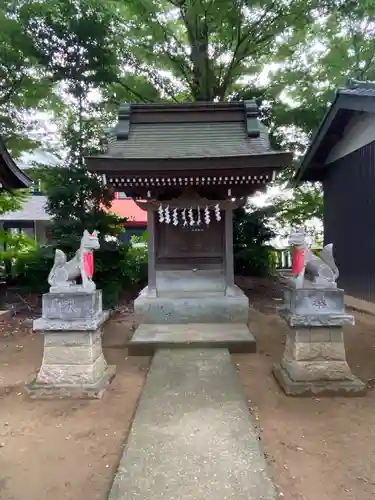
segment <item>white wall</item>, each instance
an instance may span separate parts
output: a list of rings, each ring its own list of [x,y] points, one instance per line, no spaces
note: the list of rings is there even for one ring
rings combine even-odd
[[[343,137],[335,144],[327,158],[325,163],[328,164],[333,162],[374,141],[375,141],[375,114],[366,112],[357,112],[353,117],[345,128]]]

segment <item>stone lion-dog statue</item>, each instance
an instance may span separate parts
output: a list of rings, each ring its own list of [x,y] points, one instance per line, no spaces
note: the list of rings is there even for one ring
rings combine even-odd
[[[98,231],[88,232],[86,229],[83,234],[79,248],[72,259],[68,261],[65,253],[61,249],[56,249],[55,254],[54,263],[48,277],[51,292],[63,292],[70,291],[91,293],[96,290],[96,286],[93,280],[94,268],[94,262],[93,251],[99,249],[100,245],[98,237]],[[82,280],[82,285],[76,285],[76,279],[80,276]]]
[[[302,227],[292,231],[289,238],[289,244],[293,250],[293,266],[292,272],[295,285],[298,289],[306,286],[316,288],[336,288],[339,271],[336,265],[333,254],[333,244],[327,244],[322,250],[319,255],[315,255],[308,246],[306,239],[306,235]]]

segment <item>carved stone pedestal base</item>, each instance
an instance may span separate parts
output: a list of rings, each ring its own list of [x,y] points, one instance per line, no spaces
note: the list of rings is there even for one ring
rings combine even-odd
[[[331,301],[329,310],[324,310],[324,305],[328,302],[322,289],[315,294],[312,290],[293,290],[287,289],[285,298],[289,303],[289,307],[282,307],[281,314],[288,324],[289,330],[286,340],[285,350],[281,363],[274,366],[273,372],[276,379],[286,394],[296,396],[329,395],[357,396],[365,394],[365,385],[361,380],[354,376],[347,364],[342,326],[346,324],[354,324],[354,318],[350,315],[346,314],[341,303],[340,296],[343,290],[328,290],[328,296]],[[311,300],[319,305],[315,310],[307,304]],[[337,300],[333,301],[333,294]],[[337,309],[332,305],[337,304]],[[297,311],[293,305],[297,305]],[[303,311],[301,306],[303,301]]]
[[[307,380],[293,380],[285,368],[280,364],[275,364],[273,368],[273,373],[275,378],[287,396],[293,396],[307,397],[316,396],[364,396],[366,392],[365,384],[359,379],[353,376],[353,380]]]
[[[87,308],[87,314],[84,314],[82,308],[80,317],[68,320],[62,318],[61,312],[66,298],[63,293],[59,297],[53,296],[54,304],[58,310],[43,309],[43,318],[34,321],[34,330],[42,330],[44,334],[44,353],[41,367],[36,378],[27,388],[30,398],[100,398],[104,391],[115,375],[115,367],[107,365],[102,351],[101,334],[101,326],[106,318],[105,314],[98,310],[101,306],[101,296],[92,299],[87,298],[87,302],[98,306]],[[71,310],[76,311],[74,297],[68,298]],[[45,297],[43,303],[51,303]],[[82,296],[77,301],[82,304]],[[93,314],[91,318],[86,317],[90,314]]]
[[[340,327],[308,328],[290,329],[287,336],[285,350],[281,363],[274,366],[273,372],[276,379],[287,395],[303,396],[316,395],[362,395],[365,390],[365,384],[352,374],[346,360],[343,331]]]

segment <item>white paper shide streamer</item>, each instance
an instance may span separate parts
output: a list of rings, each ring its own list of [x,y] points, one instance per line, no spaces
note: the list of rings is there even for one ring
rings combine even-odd
[[[176,226],[178,225],[178,211],[176,207],[173,211],[172,217],[173,221],[173,225]]]
[[[166,206],[165,211],[165,222],[168,224],[170,224],[171,220],[170,210],[169,206]]]
[[[183,209],[182,212],[182,219],[184,228],[186,225],[187,227],[188,222],[187,224],[186,211],[186,209]]]
[[[220,209],[219,204],[216,204],[215,207],[214,212],[215,210],[215,216],[217,221],[220,221],[221,219]]]
[[[160,204],[158,209],[159,221],[161,223],[165,222],[164,221],[164,215],[163,208],[162,204]]]
[[[188,211],[189,221],[190,226],[193,226],[195,223],[194,219],[193,210],[191,206]]]
[[[216,221],[220,221],[222,218],[219,204],[210,207],[208,205],[203,208],[197,206],[197,213],[196,218],[193,207],[185,208],[172,208],[168,205],[160,204],[157,210],[160,223],[172,224],[177,227],[181,222],[184,227],[189,226],[200,226],[203,222],[208,226],[211,222],[211,217],[215,217]]]
[[[198,227],[199,226],[201,225],[201,211],[199,206],[198,205],[197,212],[197,219],[196,223]]]
[[[204,212],[204,218],[206,225],[209,225],[210,223],[210,215],[208,206],[206,206]]]

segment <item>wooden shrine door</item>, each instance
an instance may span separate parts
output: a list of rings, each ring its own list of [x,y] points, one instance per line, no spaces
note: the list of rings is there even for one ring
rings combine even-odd
[[[199,226],[175,226],[171,224],[160,223],[156,220],[155,227],[156,251],[156,267],[160,269],[196,269],[222,268],[224,264],[224,249],[225,223],[222,217],[221,221],[212,220],[208,226],[203,223]]]

